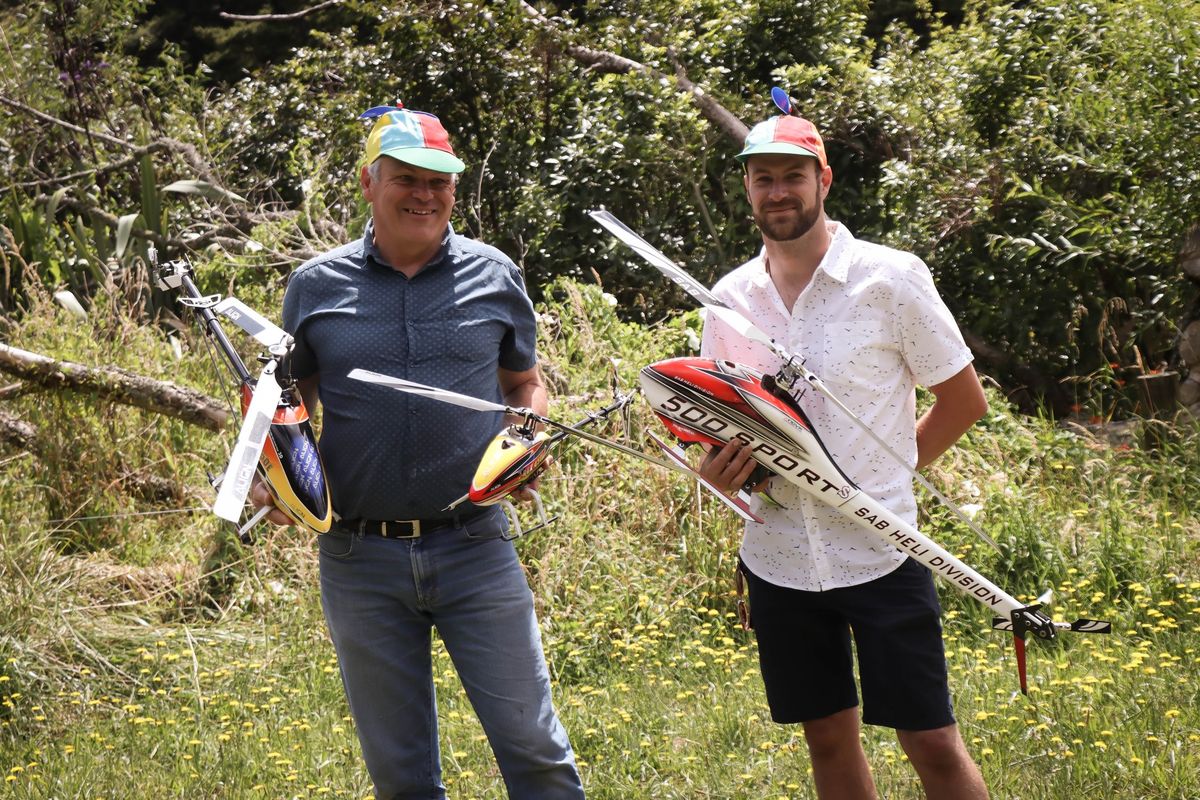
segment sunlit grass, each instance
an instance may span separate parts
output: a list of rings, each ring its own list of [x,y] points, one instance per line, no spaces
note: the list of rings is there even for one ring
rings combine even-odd
[[[101,796],[365,797],[370,791],[341,692],[336,663],[311,596],[290,620],[239,632],[168,627],[115,662],[128,682],[82,670],[75,688],[42,695],[19,691],[24,665],[14,658],[1,673],[6,791],[13,797],[94,796],[80,787],[95,787]],[[1187,583],[1165,597],[1138,591],[1132,603],[1111,611],[1120,624],[1112,637],[1078,637],[1030,647],[1030,696],[1016,692],[1015,668],[1006,635],[979,633],[978,621],[947,613],[945,640],[963,733],[997,797],[1076,797],[1101,775],[1121,789],[1111,796],[1187,797],[1200,783],[1185,767],[1200,760],[1200,717],[1194,700],[1200,674],[1200,584]],[[772,725],[764,703],[753,640],[735,626],[724,597],[703,597],[699,603],[642,595],[629,615],[598,617],[583,625],[547,620],[547,651],[555,672],[557,704],[571,734],[590,794],[595,797],[811,797],[807,757],[798,727]],[[446,783],[455,797],[503,797],[502,788],[481,729],[471,713],[446,652],[435,648]],[[890,732],[870,729],[864,735],[880,785],[892,797],[919,797],[911,770]]]
[[[95,541],[121,540],[113,550],[63,553],[46,529],[42,494],[20,461],[0,466],[0,767],[4,796],[19,798],[368,798],[371,793],[319,607],[313,542],[296,531],[264,531],[249,551],[229,546],[207,514],[125,524],[99,531]],[[1116,449],[1088,435],[1015,415],[994,397],[993,412],[931,471],[931,478],[999,543],[997,553],[926,497],[922,503],[922,528],[1024,602],[1054,589],[1053,617],[1111,619],[1112,636],[1060,635],[1055,642],[1029,642],[1030,694],[1020,694],[1010,635],[991,632],[988,612],[943,586],[944,635],[956,712],[966,740],[996,798],[1064,800],[1095,797],[1194,800],[1200,792],[1200,483],[1200,432],[1183,423],[1155,449]],[[612,453],[573,443],[560,449],[542,487],[548,511],[561,516],[553,526],[517,543],[537,601],[558,709],[573,740],[589,797],[738,800],[800,800],[814,796],[802,731],[769,721],[753,637],[735,623],[732,576],[739,536],[738,522],[684,481]],[[685,346],[686,319],[656,339],[587,321],[607,308],[589,290],[568,292],[554,313],[562,322],[560,339],[545,331],[559,396],[607,400],[604,353],[619,354],[618,374],[629,387],[639,366]],[[505,797],[490,751],[444,648],[434,644],[444,776],[454,800]],[[883,798],[921,798],[919,783],[891,731],[871,727],[862,736]],[[134,448],[127,428],[113,425],[114,442],[79,440],[89,472],[103,468],[106,447]],[[577,401],[558,399],[552,413],[573,419]],[[633,414],[633,430],[654,424],[641,403]]]

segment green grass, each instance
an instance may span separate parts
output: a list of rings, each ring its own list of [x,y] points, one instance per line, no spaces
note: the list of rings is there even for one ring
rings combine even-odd
[[[19,798],[364,798],[371,795],[318,603],[314,545],[298,531],[265,531],[251,550],[234,546],[206,513],[127,516],[71,524],[51,523],[63,507],[125,514],[173,510],[126,494],[114,475],[132,466],[190,487],[182,508],[205,502],[203,468],[223,452],[215,437],[136,412],[98,408],[96,403],[27,396],[19,407],[58,438],[55,476],[32,469],[29,455],[0,458],[0,763],[4,796]],[[1113,636],[1071,636],[1029,645],[1030,696],[1019,694],[1009,637],[989,631],[986,611],[948,589],[942,594],[952,687],[962,731],[996,799],[1200,799],[1200,516],[1200,429],[1182,421],[1152,449],[1114,447],[1082,432],[1015,415],[994,395],[992,412],[929,475],[953,500],[980,506],[976,519],[1002,546],[994,553],[928,499],[923,504],[923,528],[1021,599],[1055,588],[1055,617],[1096,616],[1116,622]],[[769,722],[753,638],[735,625],[731,579],[739,532],[735,519],[674,476],[629,463],[623,456],[575,444],[563,447],[543,482],[544,500],[559,522],[518,543],[538,605],[558,708],[574,742],[589,797],[741,800],[814,797],[801,729]],[[626,387],[644,363],[686,350],[692,316],[653,332],[619,323],[595,289],[563,283],[546,311],[543,349],[552,364],[557,416],[575,418],[580,402],[605,402],[611,355]],[[435,647],[445,779],[455,800],[505,796],[489,750],[443,648]],[[46,320],[22,328],[18,344],[37,350],[65,347],[84,363],[122,363],[132,369],[158,351],[154,333],[109,324],[119,337],[63,332]],[[890,731],[871,728],[863,736],[882,797],[919,798],[921,789]],[[639,403],[633,428],[655,425]]]

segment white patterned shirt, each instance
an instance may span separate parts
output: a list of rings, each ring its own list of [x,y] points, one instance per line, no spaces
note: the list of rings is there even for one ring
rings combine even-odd
[[[927,266],[915,255],[856,239],[842,224],[830,221],[831,245],[789,313],[769,275],[762,254],[729,273],[716,284],[712,292],[791,353],[806,357],[805,366],[912,467],[917,462],[915,385],[933,386],[954,376],[973,360],[954,320],[938,294]],[[906,555],[780,477],[772,477],[768,492],[784,506],[778,509],[755,495],[752,506],[764,523],[747,523],[740,556],[755,575],[781,586],[816,592],[864,583],[893,571]],[[836,464],[856,485],[910,524],[916,525],[917,509],[910,475],[844,414],[815,390],[809,389],[798,400]],[[782,362],[763,345],[749,341],[709,314],[704,327],[701,351],[705,357],[733,361],[773,375]]]

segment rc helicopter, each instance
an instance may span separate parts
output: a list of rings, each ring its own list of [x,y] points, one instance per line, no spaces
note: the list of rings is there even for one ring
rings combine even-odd
[[[448,511],[468,501],[478,506],[501,505],[509,518],[510,528],[505,538],[512,539],[539,530],[555,521],[557,517],[547,518],[539,493],[532,486],[533,481],[547,468],[553,448],[573,431],[607,418],[614,413],[626,410],[634,398],[632,393],[622,394],[614,386],[614,401],[596,412],[591,412],[576,424],[550,434],[543,430],[535,430],[536,421],[526,417],[500,431],[485,450],[467,493],[446,507]],[[514,492],[523,488],[527,490],[535,505],[539,523],[529,528],[523,528],[517,511],[508,498]]]
[[[201,294],[194,281],[194,270],[186,260],[175,260],[157,266],[156,282],[161,290],[180,292],[179,303],[193,313],[210,348],[220,357],[238,386],[244,418],[226,470],[211,481],[218,492],[212,509],[216,515],[234,524],[243,543],[250,542],[249,532],[271,509],[270,505],[259,510],[244,523],[240,522],[256,471],[276,501],[276,505],[297,525],[316,533],[328,532],[332,521],[332,508],[323,466],[306,407],[289,374],[288,361],[294,341],[290,335],[235,298]],[[258,359],[264,364],[256,379],[250,372],[222,328],[218,315],[234,323],[266,348],[268,354]],[[151,252],[151,263],[156,265],[156,253]]]
[[[777,373],[765,374],[733,362],[691,357],[670,359],[645,366],[638,375],[644,394],[656,416],[685,446],[693,443],[719,447],[734,439],[744,442],[756,462],[771,473],[791,483],[930,569],[933,573],[995,613],[993,629],[1012,631],[1021,692],[1028,693],[1024,640],[1028,633],[1047,641],[1062,630],[1085,633],[1111,633],[1111,622],[1084,618],[1069,622],[1055,621],[1040,610],[1051,594],[1047,593],[1031,606],[1020,602],[860,489],[835,463],[797,399],[797,388],[810,387],[821,394],[867,434],[979,535],[994,546],[994,542],[885,443],[826,387],[820,378],[804,367],[804,358],[791,354],[606,210],[588,212],[598,224],[677,284],[712,314],[749,339],[762,344],[781,360]]]
[[[490,412],[501,411],[521,420],[498,433],[486,451],[477,470],[468,494],[451,504],[451,508],[467,499],[478,505],[496,504],[538,475],[546,466],[550,450],[566,436],[573,435],[673,471],[683,473],[695,479],[724,504],[745,520],[761,522],[761,518],[750,510],[744,492],[732,497],[719,490],[689,466],[684,459],[664,461],[631,447],[583,430],[583,426],[627,407],[635,395],[618,393],[613,403],[574,425],[569,425],[538,414],[527,408],[516,408],[447,390],[363,369],[356,369],[347,374],[350,378],[478,411]],[[538,528],[548,524],[539,497],[537,503],[541,521]],[[556,433],[535,432],[537,424],[556,429]]]

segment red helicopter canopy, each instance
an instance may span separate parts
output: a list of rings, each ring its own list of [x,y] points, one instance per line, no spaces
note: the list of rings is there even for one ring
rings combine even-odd
[[[749,432],[757,438],[804,449],[812,443],[811,425],[799,406],[783,391],[772,391],[773,379],[755,370],[729,361],[684,357],[657,362],[642,369],[639,377],[643,391],[653,410],[673,434],[685,443],[723,444],[739,432]]]

